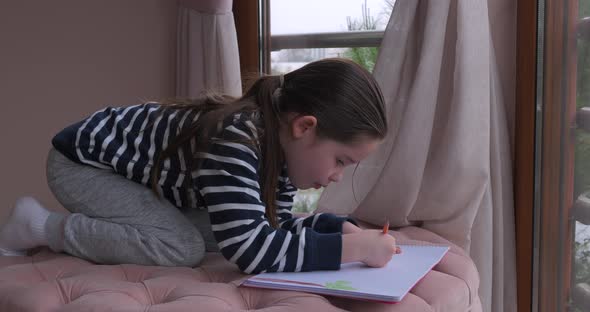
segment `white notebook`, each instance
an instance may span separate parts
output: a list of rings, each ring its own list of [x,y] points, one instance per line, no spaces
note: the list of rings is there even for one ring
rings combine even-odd
[[[243,286],[287,290],[292,290],[352,298],[392,303],[401,301],[408,292],[439,262],[449,249],[449,246],[433,245],[398,245],[402,250],[401,254],[394,255],[391,261],[385,266],[381,268],[371,268],[360,262],[343,263],[340,270],[328,271],[263,273],[250,277],[242,283]]]

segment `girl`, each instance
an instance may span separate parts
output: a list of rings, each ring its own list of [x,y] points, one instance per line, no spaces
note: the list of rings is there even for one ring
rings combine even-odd
[[[134,106],[104,109],[64,129],[54,137],[47,164],[48,183],[54,195],[71,214],[65,215],[47,210],[31,197],[19,199],[10,218],[0,232],[0,252],[4,255],[18,255],[27,249],[41,245],[95,262],[107,264],[124,263],[171,266],[197,266],[206,251],[218,250],[245,273],[288,271],[337,270],[342,262],[360,261],[377,268],[388,263],[396,249],[394,237],[375,230],[360,230],[351,219],[328,214],[318,214],[303,218],[293,218],[291,207],[297,188],[319,188],[340,180],[344,167],[356,164],[374,150],[388,132],[381,91],[371,74],[351,61],[340,59],[326,59],[311,63],[286,75],[261,77],[240,99],[212,95],[193,101],[180,101],[170,104],[148,103]]]

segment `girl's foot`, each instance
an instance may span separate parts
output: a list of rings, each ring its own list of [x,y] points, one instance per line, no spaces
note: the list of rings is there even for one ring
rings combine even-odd
[[[27,250],[34,247],[48,245],[47,238],[45,232],[45,222],[51,213],[32,197],[22,197],[16,201],[15,207],[11,215],[6,223],[0,231],[0,255],[5,256],[16,256],[25,255]]]
[[[26,256],[27,254],[27,250],[12,250],[1,248],[0,249],[0,256]]]

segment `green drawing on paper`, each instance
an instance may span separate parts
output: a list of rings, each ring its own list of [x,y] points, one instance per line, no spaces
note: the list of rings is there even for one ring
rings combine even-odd
[[[350,281],[339,280],[332,283],[328,282],[325,287],[330,289],[349,290],[356,290],[356,289],[350,286]]]

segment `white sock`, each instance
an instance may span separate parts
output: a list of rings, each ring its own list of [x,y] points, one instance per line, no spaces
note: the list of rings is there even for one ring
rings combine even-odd
[[[48,241],[45,232],[45,223],[51,213],[32,197],[22,197],[16,201],[15,207],[10,217],[7,222],[0,231],[0,255],[17,255],[22,253],[22,251],[35,247],[48,245]]]
[[[0,248],[0,256],[26,256],[27,254],[26,250],[10,250],[8,249]]]

